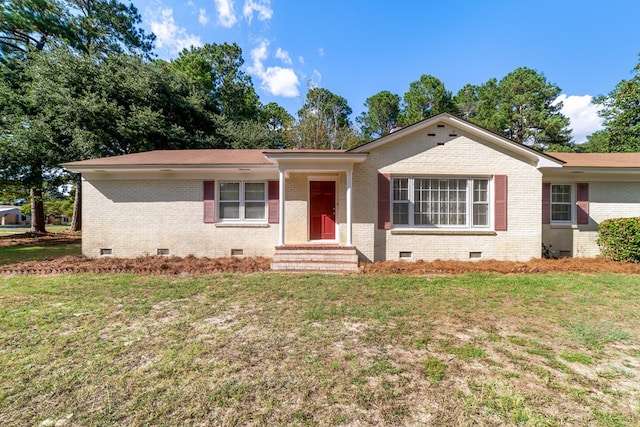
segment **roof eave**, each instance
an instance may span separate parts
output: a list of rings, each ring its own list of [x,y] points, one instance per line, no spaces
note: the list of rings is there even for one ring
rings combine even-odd
[[[214,171],[247,170],[275,170],[275,164],[241,164],[219,165],[178,165],[174,164],[158,165],[76,165],[67,163],[60,165],[70,171],[76,173],[86,173],[93,172],[97,173],[112,172],[168,172],[172,171],[193,172],[205,171],[209,172]]]

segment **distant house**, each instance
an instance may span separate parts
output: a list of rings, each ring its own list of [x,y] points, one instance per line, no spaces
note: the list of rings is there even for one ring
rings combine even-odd
[[[4,226],[5,225],[16,225],[21,223],[23,217],[20,210],[20,206],[6,205],[0,205],[0,225]]]
[[[70,219],[69,216],[62,214],[51,214],[47,215],[47,224],[65,225],[70,223]]]
[[[273,269],[336,268],[357,269],[357,261],[410,260],[464,260],[487,259],[524,261],[540,256],[543,242],[560,256],[593,257],[600,253],[595,241],[598,224],[606,218],[640,216],[640,154],[542,154],[449,114],[441,114],[350,150],[210,150],[156,151],[68,163],[62,166],[83,176],[83,254],[89,257],[110,256],[129,257],[147,254],[189,255],[215,257],[235,255],[273,257]]]

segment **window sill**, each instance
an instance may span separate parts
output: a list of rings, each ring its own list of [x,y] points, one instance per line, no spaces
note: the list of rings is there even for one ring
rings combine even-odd
[[[550,228],[555,229],[576,229],[579,227],[575,224],[567,223],[551,223],[550,226]]]
[[[266,223],[257,223],[237,222],[219,222],[214,224],[216,228],[269,228],[271,224],[264,222]]]
[[[392,235],[453,235],[476,236],[493,236],[497,235],[497,232],[490,230],[471,230],[467,229],[463,230],[441,229],[392,229],[391,232]]]

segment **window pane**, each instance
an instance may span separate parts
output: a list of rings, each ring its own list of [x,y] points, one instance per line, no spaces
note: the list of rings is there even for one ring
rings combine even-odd
[[[245,219],[265,219],[265,202],[245,202]]]
[[[474,202],[488,202],[488,180],[473,180],[474,192]]]
[[[489,226],[488,209],[488,204],[474,204],[473,209],[473,226]]]
[[[409,223],[409,217],[408,213],[409,207],[408,203],[393,203],[393,224],[405,225]]]
[[[408,200],[408,178],[393,178],[393,201],[399,201]]]
[[[240,202],[219,202],[219,215],[220,219],[238,219],[240,218],[239,214],[240,210]]]
[[[551,199],[552,203],[571,203],[571,185],[552,185],[552,195]]]
[[[240,187],[240,183],[236,182],[220,182],[220,200],[240,200],[240,195],[239,189]]]
[[[265,183],[245,183],[245,200],[254,201],[261,201],[265,200]]]
[[[552,204],[552,208],[551,217],[552,221],[571,221],[571,204]]]

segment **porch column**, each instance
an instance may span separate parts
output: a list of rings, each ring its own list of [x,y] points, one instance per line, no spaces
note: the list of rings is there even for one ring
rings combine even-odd
[[[280,169],[279,172],[279,226],[279,233],[278,246],[284,246],[285,242],[285,172]]]
[[[347,176],[346,203],[346,213],[347,219],[346,217],[347,225],[347,240],[346,242],[347,246],[352,246],[352,170],[349,170],[346,172]]]

